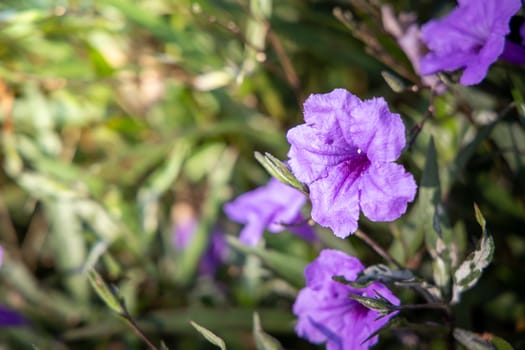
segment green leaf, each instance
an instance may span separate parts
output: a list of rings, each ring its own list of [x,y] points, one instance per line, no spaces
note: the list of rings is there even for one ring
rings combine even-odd
[[[444,296],[447,297],[450,292],[451,270],[455,260],[455,255],[456,250],[454,246],[453,233],[450,227],[449,222],[441,201],[441,190],[437,155],[433,139],[431,138],[427,149],[425,166],[422,177],[418,200],[422,201],[422,205],[424,209],[421,216],[421,225],[423,226],[425,234],[425,243],[428,250],[433,259],[433,273],[434,281],[441,289]]]
[[[246,254],[253,254],[257,256],[270,268],[294,286],[299,287],[304,287],[304,270],[308,262],[296,257],[290,256],[290,254],[283,253],[272,250],[264,249],[260,247],[255,247],[244,245],[236,238],[228,236],[226,241],[234,248]]]
[[[377,281],[385,283],[406,282],[410,282],[415,281],[416,278],[411,271],[407,269],[397,270],[392,270],[387,266],[383,264],[378,264],[367,267],[365,270],[361,271],[355,281],[350,281],[344,280],[343,284],[344,283],[349,285],[355,288],[366,288],[371,284]],[[338,276],[337,280],[342,281]]]
[[[367,308],[377,311],[383,315],[386,315],[397,309],[397,306],[393,305],[392,303],[382,296],[378,294],[377,298],[373,298],[367,297],[352,293],[349,293],[348,296],[352,299],[358,302]]]
[[[489,265],[492,260],[495,247],[493,238],[488,232],[486,228],[486,221],[476,203],[474,206],[476,219],[482,230],[482,235],[481,239],[478,243],[477,249],[469,255],[455,271],[453,277],[453,295],[452,302],[455,303],[459,302],[461,293],[473,287],[477,282],[481,276],[483,270]]]
[[[70,293],[74,295],[77,300],[85,302],[89,297],[89,290],[86,277],[82,272],[82,266],[84,265],[86,257],[86,244],[81,225],[81,221],[75,211],[74,201],[67,198],[58,198],[51,201],[44,201],[44,205],[51,224],[51,247],[53,255],[58,268],[66,275],[64,282]]]
[[[283,348],[279,341],[273,337],[269,335],[263,331],[259,315],[257,312],[254,312],[253,317],[253,333],[255,340],[256,346],[258,350],[282,350]]]
[[[190,324],[205,338],[211,343],[215,345],[221,349],[222,350],[226,350],[226,346],[224,340],[219,337],[209,330],[193,321],[190,321]]]
[[[267,152],[263,155],[258,152],[254,153],[256,159],[268,172],[272,176],[283,183],[295,188],[302,192],[308,196],[308,191],[307,187],[296,178],[291,172],[287,165],[274,156]]]
[[[126,310],[124,308],[120,299],[117,295],[113,288],[109,286],[95,269],[88,270],[88,279],[91,284],[93,288],[99,296],[105,303],[108,307],[119,315],[122,316],[126,314]]]
[[[372,265],[360,272],[355,281],[348,281],[342,276],[334,276],[333,279],[341,283],[349,285],[355,288],[365,288],[377,281],[389,284],[393,284],[400,287],[409,288],[413,288],[417,290],[426,297],[427,300],[435,300],[439,298],[440,292],[437,287],[414,275],[411,270],[405,269],[393,270],[383,264],[378,264],[376,265]]]
[[[387,71],[384,70],[380,73],[387,84],[393,91],[397,93],[401,93],[406,90],[406,86],[401,79],[397,76]]]

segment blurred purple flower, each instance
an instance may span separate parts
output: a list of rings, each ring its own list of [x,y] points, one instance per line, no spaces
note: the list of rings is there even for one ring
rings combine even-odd
[[[521,0],[458,0],[458,7],[447,16],[438,20],[433,20],[422,26],[422,38],[430,51],[421,61],[421,73],[425,75],[432,74],[442,71],[452,71],[465,68],[459,82],[464,85],[472,85],[480,83],[486,75],[490,65],[496,61],[503,52],[505,44],[505,37],[509,32],[509,22],[511,18],[521,7]]]
[[[27,320],[21,315],[17,312],[5,306],[1,305],[0,306],[0,327],[14,327],[27,325]]]
[[[347,295],[351,293],[371,298],[381,295],[394,305],[399,305],[399,301],[386,286],[376,281],[364,289],[357,289],[333,280],[332,276],[342,276],[349,281],[354,281],[364,267],[358,259],[336,250],[325,249],[320,253],[319,257],[307,266],[305,270],[306,287],[301,290],[293,307],[294,314],[299,318],[295,328],[297,334],[315,344],[326,343],[326,350],[354,350],[367,349],[377,343],[379,336],[375,336],[364,342],[371,334],[386,324],[393,315],[393,313],[381,318],[379,312],[365,307]]]
[[[512,16],[510,23],[511,32],[507,36],[504,50],[500,58],[512,63],[517,64],[525,64],[525,18],[521,16]]]
[[[182,203],[179,203],[174,206],[173,213],[173,219],[174,223],[173,232],[173,244],[178,251],[184,250],[191,242],[198,226],[196,217],[190,205]],[[228,251],[228,247],[223,232],[216,226],[211,233],[208,245],[206,250],[201,258],[199,265],[199,272],[203,275],[213,275],[217,269],[226,258]]]
[[[411,63],[415,72],[420,75],[420,61],[426,49],[421,39],[419,27],[417,23],[417,16],[413,13],[400,13],[397,18],[391,5],[383,5],[381,8],[381,14],[384,29],[394,37],[405,54]],[[439,94],[443,93],[447,87],[434,75],[420,77],[423,84],[431,88]]]
[[[399,156],[405,145],[405,128],[399,115],[390,112],[384,99],[378,98],[362,101],[344,89],[337,89],[327,94],[313,94],[304,102],[304,116],[306,123],[290,129],[287,136],[291,146],[289,153],[289,164],[296,177],[309,186],[312,205],[312,218],[321,225],[330,227],[338,237],[343,238],[356,231],[360,209],[372,221],[391,221],[397,219],[406,211],[407,203],[414,199],[417,187],[411,174],[406,172],[403,166],[393,163]]]
[[[27,320],[20,314],[3,305],[0,305],[0,327],[10,327],[23,326],[27,324]],[[4,251],[2,246],[0,246],[0,267],[2,266],[3,260]]]
[[[265,228],[270,232],[277,233],[287,229],[293,233],[307,240],[311,240],[315,239],[315,234],[300,212],[307,199],[301,192],[272,178],[267,185],[258,188],[252,191],[242,194],[233,201],[224,205],[224,210],[227,216],[232,220],[239,223],[246,224],[240,235],[240,241],[248,245],[256,245],[262,237]]]

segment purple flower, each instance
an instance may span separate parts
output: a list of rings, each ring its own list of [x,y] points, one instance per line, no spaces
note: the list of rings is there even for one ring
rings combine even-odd
[[[417,24],[417,17],[412,13],[400,13],[397,18],[391,5],[381,5],[381,12],[383,28],[396,39],[399,45],[411,63],[415,72],[420,74],[420,61],[426,49],[421,40],[419,27]],[[434,75],[421,77],[422,83],[432,89],[439,94],[445,93],[446,85],[441,82],[438,77]]]
[[[362,101],[344,89],[336,89],[329,94],[312,94],[304,103],[304,116],[306,123],[289,130],[287,137],[291,145],[289,154],[291,168],[296,177],[309,186],[312,205],[312,218],[321,225],[330,227],[338,237],[343,238],[356,231],[360,209],[372,221],[391,221],[400,217],[406,210],[408,202],[414,199],[417,187],[411,174],[405,172],[403,166],[393,163],[399,156],[405,145],[405,128],[399,115],[390,112],[385,101],[381,98]]]
[[[266,229],[271,232],[276,233],[287,229],[305,239],[310,240],[316,239],[312,228],[307,224],[300,211],[306,201],[306,197],[299,191],[272,178],[267,185],[241,195],[231,202],[225,204],[224,211],[231,220],[241,223],[246,224],[240,235],[240,241],[248,245],[256,245],[262,237],[264,230]]]
[[[192,207],[189,204],[179,203],[174,206],[173,213],[173,219],[174,223],[173,232],[173,243],[176,250],[181,251],[185,249],[191,242],[198,226],[196,217]],[[203,275],[213,275],[217,269],[226,258],[228,253],[228,247],[222,231],[216,226],[212,231],[209,240],[207,248],[200,260],[199,267],[199,272]]]
[[[306,287],[301,290],[293,307],[294,314],[299,318],[295,330],[298,335],[316,344],[325,343],[327,350],[354,350],[367,349],[377,343],[379,336],[375,336],[364,342],[370,335],[387,323],[393,314],[381,318],[379,312],[365,307],[347,295],[351,293],[371,298],[375,297],[379,294],[395,305],[399,305],[399,301],[386,286],[379,282],[375,282],[363,289],[356,289],[333,280],[332,276],[342,276],[349,281],[354,281],[359,273],[365,268],[358,259],[336,250],[325,249],[320,253],[319,257],[307,266],[305,270]]]
[[[491,64],[495,62],[502,53],[505,45],[505,37],[509,32],[509,22],[511,18],[521,7],[521,0],[458,0],[458,7],[451,12],[447,17],[429,22],[422,27],[422,38],[430,51],[421,61],[421,73],[425,75],[443,71],[452,71],[464,68],[460,83],[464,85],[472,85],[480,83],[486,75]]]

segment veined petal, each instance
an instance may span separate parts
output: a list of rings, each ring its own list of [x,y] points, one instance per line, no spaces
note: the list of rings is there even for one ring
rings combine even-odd
[[[307,124],[312,125],[317,129],[324,130],[332,130],[334,124],[339,115],[347,113],[353,108],[361,103],[360,99],[344,89],[334,89],[332,92],[324,94],[313,94],[308,97],[304,103],[304,119]]]
[[[400,217],[406,211],[407,203],[413,200],[415,196],[417,187],[413,177],[410,173],[405,172],[403,166],[393,163],[376,163],[371,165],[363,175],[360,182],[360,207],[364,214],[372,221],[392,221]]]
[[[381,162],[396,161],[405,145],[405,129],[402,121],[399,115],[389,111],[386,101],[382,98],[374,98],[363,102],[359,107],[352,110],[352,118],[346,118],[346,124],[340,123],[348,127],[342,129],[347,141],[351,140],[359,149],[365,153],[370,161],[377,161]]]
[[[347,163],[341,163],[331,169],[327,177],[314,182],[310,186],[310,198],[312,202],[312,219],[323,226],[331,228],[337,237],[344,238],[355,232],[357,228],[357,222],[359,214],[358,191],[359,187],[358,183],[361,169],[355,167],[351,169]]]
[[[315,125],[302,124],[289,130],[287,134],[287,138],[291,146],[290,150],[288,154],[290,167],[295,176],[301,181],[308,184],[319,179],[327,176],[328,169],[342,162],[348,158],[348,153],[354,148],[350,145],[348,145],[339,126],[335,123],[332,123],[331,128],[324,130],[317,129]]]

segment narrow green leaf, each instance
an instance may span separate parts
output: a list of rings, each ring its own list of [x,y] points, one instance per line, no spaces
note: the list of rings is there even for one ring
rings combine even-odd
[[[283,350],[283,348],[279,341],[273,337],[263,331],[259,315],[257,312],[254,312],[253,317],[253,333],[255,340],[256,346],[258,350]]]
[[[412,282],[416,280],[416,278],[412,272],[408,269],[398,270],[392,270],[387,266],[383,264],[378,264],[367,267],[365,270],[361,271],[355,281],[340,280],[338,277],[338,280],[355,288],[365,288],[374,282],[379,281],[384,283],[407,282]]]
[[[119,298],[116,294],[114,290],[109,286],[95,269],[90,269],[88,272],[88,279],[91,285],[96,292],[99,296],[105,303],[108,307],[119,315],[124,315],[126,310],[124,310],[123,306]]]
[[[370,309],[375,310],[383,315],[387,315],[398,308],[381,295],[377,295],[377,298],[373,298],[367,297],[352,293],[349,293],[348,296],[352,299],[358,302],[364,306]]]
[[[488,232],[486,228],[486,221],[476,203],[474,206],[476,219],[482,230],[482,235],[481,239],[478,243],[477,249],[469,255],[455,271],[453,277],[454,284],[453,287],[453,295],[452,302],[455,303],[459,302],[461,293],[473,287],[478,281],[482,274],[482,271],[491,263],[495,247],[493,238]]]
[[[224,340],[219,337],[209,330],[193,321],[190,321],[190,324],[206,339],[211,343],[217,346],[218,347],[222,350],[226,350],[226,346]]]
[[[57,198],[53,200],[44,201],[44,205],[51,224],[51,236],[50,245],[58,268],[66,275],[64,280],[67,290],[80,302],[85,302],[89,297],[89,290],[86,278],[82,271],[82,266],[84,265],[86,257],[86,244],[81,225],[81,221],[75,211],[74,202],[67,198]]]
[[[267,152],[263,155],[258,152],[254,153],[256,159],[265,169],[272,176],[283,183],[295,188],[302,192],[306,195],[308,195],[308,191],[307,187],[296,178],[291,172],[287,165],[274,156]]]
[[[452,231],[449,224],[447,216],[441,201],[441,189],[439,173],[438,158],[433,138],[431,138],[427,149],[425,166],[422,177],[419,198],[422,202],[423,209],[421,217],[421,225],[423,226],[425,234],[425,243],[428,250],[433,259],[432,265],[434,281],[440,288],[443,295],[447,298],[450,293],[451,271],[453,263],[455,259],[455,251]]]
[[[406,86],[405,85],[401,79],[395,75],[387,71],[384,70],[380,72],[383,78],[387,84],[394,92],[399,93],[400,93],[406,90]]]

